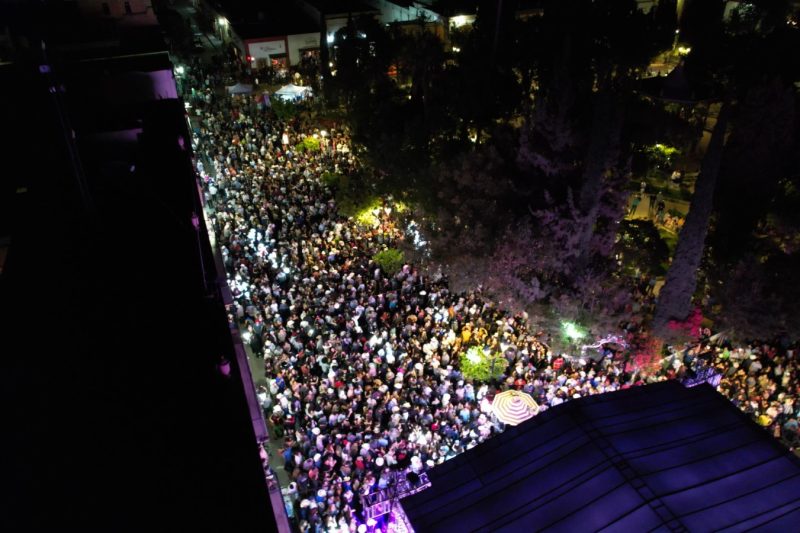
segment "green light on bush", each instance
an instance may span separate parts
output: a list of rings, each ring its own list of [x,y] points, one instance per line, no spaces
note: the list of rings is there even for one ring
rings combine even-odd
[[[401,201],[396,201],[393,206],[396,212],[401,214],[407,211],[408,211],[409,207],[405,202]]]
[[[466,356],[469,361],[476,364],[482,362],[482,349],[475,347],[471,347],[467,352]]]
[[[320,140],[312,136],[307,136],[299,143],[295,147],[297,151],[302,152],[312,152],[320,150]]]
[[[360,208],[355,215],[356,222],[361,225],[367,227],[374,228],[380,225],[380,219],[379,217],[382,206],[380,199],[374,198],[368,203]]]
[[[390,275],[397,273],[404,266],[404,256],[403,252],[394,248],[388,248],[379,252],[373,256],[373,260],[377,263],[384,272]]]
[[[466,352],[461,354],[460,359],[460,368],[462,373],[465,378],[481,381],[486,381],[490,379],[499,379],[503,377],[504,373],[508,366],[508,361],[502,354],[487,352],[480,346],[472,346]]]
[[[578,325],[572,322],[568,322],[564,321],[566,322],[562,322],[562,328],[565,336],[571,340],[578,340],[582,338],[586,335],[584,331],[582,331]]]

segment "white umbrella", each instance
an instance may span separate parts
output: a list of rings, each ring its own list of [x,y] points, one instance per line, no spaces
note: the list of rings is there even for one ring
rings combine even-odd
[[[499,420],[508,425],[517,425],[537,414],[539,408],[537,404],[529,394],[511,389],[496,395],[492,403],[492,410]]]

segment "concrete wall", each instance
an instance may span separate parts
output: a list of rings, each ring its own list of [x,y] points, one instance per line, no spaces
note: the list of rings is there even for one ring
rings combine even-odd
[[[401,6],[387,0],[373,0],[369,3],[381,11],[379,18],[381,23],[388,24],[395,22],[407,22],[417,20],[421,15],[427,17],[429,21],[439,20],[441,17],[436,13],[421,6],[413,5],[409,7]]]
[[[286,37],[268,37],[270,38],[252,39],[245,40],[247,55],[251,57],[254,61],[260,59],[267,59],[273,56],[288,53],[288,46]]]
[[[131,12],[127,13],[125,7],[126,0],[79,0],[77,4],[82,15],[90,17],[107,17],[114,18],[122,22],[130,22],[136,24],[150,24],[154,25],[158,23],[157,19],[153,11],[151,0],[127,0]],[[108,6],[108,14],[105,13],[104,4]]]
[[[288,49],[290,64],[292,65],[296,65],[300,62],[301,56],[301,50],[313,48],[314,49],[319,49],[320,39],[320,32],[310,33],[291,35],[287,36]]]
[[[334,35],[341,29],[347,26],[348,20],[347,16],[338,16],[334,17],[326,17],[327,36],[328,44],[332,43]]]
[[[319,49],[320,33],[306,33],[286,36],[272,37],[260,39],[250,39],[244,41],[244,48],[245,54],[253,58],[253,66],[258,59],[267,59],[273,55],[287,54],[290,65],[296,65],[300,62],[301,56],[301,50],[310,48]]]

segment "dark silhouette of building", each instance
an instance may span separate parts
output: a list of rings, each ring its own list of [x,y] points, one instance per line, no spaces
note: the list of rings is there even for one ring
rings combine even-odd
[[[3,177],[0,182],[0,236],[5,244],[5,260],[0,276],[2,340],[3,466],[4,497],[0,513],[0,530],[62,530],[197,529],[223,531],[273,530],[276,523],[245,393],[247,384],[240,373],[202,214],[182,101],[176,98],[168,55],[151,50],[129,55],[102,48],[66,46],[30,17],[14,27],[13,62],[0,66],[0,115],[4,116]],[[231,363],[230,376],[221,375],[218,365],[223,357]]]

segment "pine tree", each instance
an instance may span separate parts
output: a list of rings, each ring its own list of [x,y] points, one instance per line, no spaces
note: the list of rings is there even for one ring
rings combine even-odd
[[[705,248],[705,243],[713,208],[714,194],[721,164],[726,132],[728,126],[730,111],[730,104],[723,101],[695,186],[690,208],[676,248],[674,257],[667,274],[665,284],[660,292],[654,318],[653,325],[657,332],[665,333],[669,320],[682,321],[688,316],[692,308],[692,300],[697,284],[697,274]]]

